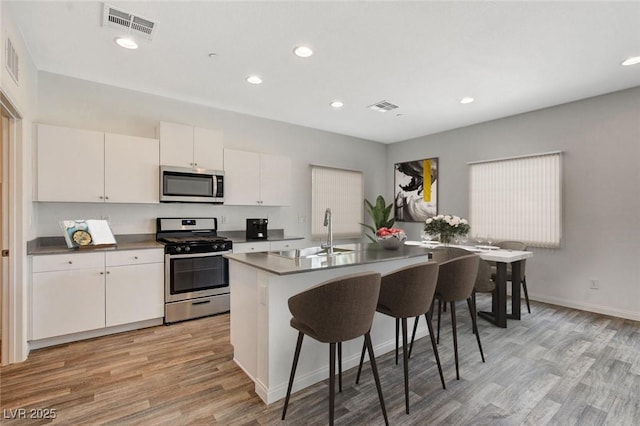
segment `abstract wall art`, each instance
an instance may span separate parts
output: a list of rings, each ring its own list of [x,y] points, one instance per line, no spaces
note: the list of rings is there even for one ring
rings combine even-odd
[[[395,198],[394,205],[395,219],[398,221],[413,222],[421,222],[438,214],[438,158],[431,158],[400,163],[396,163],[394,167],[394,192]]]

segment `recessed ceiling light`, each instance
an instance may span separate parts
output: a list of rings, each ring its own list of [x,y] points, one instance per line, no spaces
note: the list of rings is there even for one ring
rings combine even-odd
[[[258,76],[257,75],[253,75],[248,77],[245,80],[251,84],[257,85],[262,83],[262,79]]]
[[[313,55],[313,53],[312,49],[306,46],[296,46],[293,51],[296,56],[303,58],[305,58],[309,57]]]
[[[121,47],[128,49],[136,49],[138,48],[138,44],[136,42],[131,39],[123,37],[119,37],[115,39],[116,44],[117,44]]]
[[[640,63],[640,56],[636,56],[634,57],[630,57],[625,60],[620,64],[623,66],[627,66],[634,65]]]
[[[341,101],[337,100],[332,102],[331,102],[330,106],[337,109],[340,108],[342,108],[344,105],[345,104]]]
[[[462,104],[468,104],[474,102],[475,99],[472,97],[465,97],[460,100],[461,105]]]
[[[212,52],[208,54],[209,58],[214,58],[218,55],[214,52]]]

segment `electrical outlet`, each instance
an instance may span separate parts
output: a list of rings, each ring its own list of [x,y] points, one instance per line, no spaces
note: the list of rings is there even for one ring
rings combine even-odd
[[[599,289],[599,280],[597,279],[591,279],[590,282],[590,289],[594,289],[595,290]]]
[[[301,215],[299,216],[298,217],[298,223],[301,224],[305,223],[306,221],[306,217]]]

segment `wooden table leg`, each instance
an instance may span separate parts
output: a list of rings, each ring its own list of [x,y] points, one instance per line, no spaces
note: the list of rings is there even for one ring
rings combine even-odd
[[[520,270],[521,266],[521,261],[517,261],[511,263],[512,269],[511,277],[512,289],[512,307],[511,314],[506,316],[510,319],[514,319],[521,320],[521,302],[520,297],[521,279],[520,281],[521,274]]]
[[[493,323],[498,327],[507,328],[506,299],[506,268],[507,264],[504,262],[497,262],[496,265],[497,269],[496,274],[496,289],[493,294],[493,299],[492,304],[493,308],[493,312],[478,312],[478,316],[479,316]]]

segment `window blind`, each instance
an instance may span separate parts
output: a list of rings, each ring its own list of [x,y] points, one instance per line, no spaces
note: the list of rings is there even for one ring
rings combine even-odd
[[[485,238],[491,238],[495,241],[506,240],[521,241],[532,247],[559,247],[561,240],[561,223],[562,211],[561,182],[562,176],[560,152],[535,155],[474,163],[470,163],[469,204],[469,219],[471,227],[471,235]]]
[[[331,208],[332,214],[332,225],[334,238],[353,238],[362,236],[362,228],[360,224],[363,220],[364,215],[363,172],[312,165],[312,237],[325,239],[327,234],[327,228],[323,226],[325,209]]]

